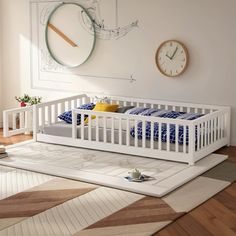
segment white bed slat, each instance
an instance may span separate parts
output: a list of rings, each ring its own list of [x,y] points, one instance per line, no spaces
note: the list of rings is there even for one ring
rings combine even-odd
[[[208,145],[212,144],[211,143],[210,136],[210,120],[208,120],[207,123],[207,135]]]
[[[126,124],[126,145],[129,146],[130,146],[130,130],[129,132],[130,128],[130,121],[127,117]]]
[[[51,121],[52,116],[51,115],[51,106],[50,104],[47,108],[47,120],[48,118],[47,122],[49,126],[52,122]]]
[[[183,136],[183,152],[186,153],[186,135],[187,131],[186,126],[185,124],[183,127],[183,133],[184,131]]]
[[[146,148],[146,122],[144,121],[142,121],[142,147],[145,148]]]
[[[91,114],[88,114],[88,140],[91,141],[92,139],[91,131],[92,121]]]
[[[16,114],[15,112],[12,116],[13,131],[14,130],[16,129]]]
[[[41,125],[43,129],[45,125],[45,107],[42,107],[41,110]]]
[[[218,141],[220,138],[220,119],[219,115],[216,119],[217,125],[216,129],[217,131],[217,135],[216,136],[218,137],[216,137]]]
[[[220,116],[219,121],[219,129],[220,131],[219,136],[221,140],[222,138],[222,116]]]
[[[74,101],[73,106],[73,108],[78,108],[78,104],[77,106],[78,102],[77,101],[79,100],[76,99],[74,100],[72,101]]]
[[[25,114],[24,113],[26,112],[21,112],[19,113],[20,115],[19,114],[20,122],[20,128],[24,128],[25,124],[24,120]]]
[[[217,118],[214,118],[214,142],[217,141]]]
[[[154,149],[154,123],[155,122],[151,121],[151,138],[150,136],[151,146],[150,144],[151,149]]]
[[[119,118],[119,145],[122,145],[122,120],[123,119]]]
[[[114,124],[115,120],[113,116],[111,119],[112,122],[111,127],[111,142],[113,145],[115,141],[114,134]]]
[[[54,107],[54,121],[57,122],[58,120],[58,104],[55,104]]]
[[[107,129],[106,126],[107,128],[106,123],[106,118],[104,115],[103,120],[103,128],[104,126],[103,133],[103,142],[106,143],[107,141],[107,131],[106,133]]]
[[[178,144],[179,140],[179,134],[178,136],[179,130],[179,125],[175,125],[175,152],[179,152],[179,142]]]
[[[98,115],[96,118],[96,141],[99,142],[99,122],[100,118]]]
[[[135,121],[135,127],[134,125],[135,129],[135,139],[134,137],[135,141],[135,147],[138,147],[138,124],[137,126],[138,122],[136,118]]]
[[[208,123],[206,120],[204,123],[205,128],[204,137],[205,146],[207,146],[208,145],[207,140],[207,136],[208,136],[207,132],[208,128]]]
[[[199,151],[200,147],[200,135],[201,131],[200,128],[200,124],[198,124],[197,127],[197,151]]]
[[[72,100],[68,101],[68,110],[71,110],[72,108]]]
[[[85,129],[84,123],[84,119],[85,117],[83,113],[81,115],[81,140],[84,140],[85,139],[84,132],[84,127]]]
[[[211,119],[211,132],[210,130],[211,134],[211,143],[215,142],[214,141],[214,121],[215,120]]]
[[[166,142],[167,147],[167,151],[170,151],[170,125],[171,124],[167,123],[167,144]]]
[[[203,144],[204,136],[204,130],[203,121],[201,124],[201,144],[200,149],[204,147],[204,142]]]
[[[161,136],[162,130],[162,122],[159,122],[158,127],[158,149],[161,150],[162,150],[162,137],[161,139],[162,134]]]
[[[222,138],[223,138],[228,134],[225,134],[225,130],[227,126],[226,122],[226,118],[225,113],[222,118]]]
[[[222,129],[223,127],[222,132],[222,137],[224,137],[228,134],[224,134],[227,133],[225,131],[227,126],[226,121],[226,117],[227,116],[223,115],[222,120]]]
[[[76,100],[76,106],[77,108],[81,106],[82,104],[82,99],[80,98]]]
[[[61,108],[61,113],[65,112],[65,102],[62,102],[60,106]]]
[[[72,113],[72,138],[75,139],[77,138],[77,114],[73,112]]]
[[[208,135],[208,145],[212,144],[211,133],[212,120],[209,119],[208,122],[208,133],[207,131]]]

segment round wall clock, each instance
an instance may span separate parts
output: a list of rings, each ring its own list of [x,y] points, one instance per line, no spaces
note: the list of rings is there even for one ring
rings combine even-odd
[[[88,59],[92,52],[95,44],[95,33],[93,28],[93,32],[88,32],[84,26],[84,17],[86,16],[86,21],[93,27],[93,23],[90,17],[86,11],[83,7],[76,3],[62,3],[55,8],[50,15],[47,22],[46,27],[46,32],[45,36],[46,40],[46,44],[49,52],[53,59],[58,63],[64,66],[72,68],[72,67],[76,67],[84,63]]]
[[[156,63],[159,70],[163,75],[170,77],[174,77],[178,76],[184,72],[187,67],[188,61],[188,52],[186,47],[180,42],[176,40],[169,40],[164,42],[159,46],[159,47],[156,54]]]

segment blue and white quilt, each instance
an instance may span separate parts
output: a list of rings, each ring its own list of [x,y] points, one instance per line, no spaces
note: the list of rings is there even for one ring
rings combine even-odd
[[[173,111],[164,110],[149,108],[134,108],[126,112],[126,114],[132,114],[137,115],[150,116],[175,119],[194,120],[204,115],[201,114],[193,113],[189,113]],[[170,143],[175,143],[176,137],[176,126],[173,124],[170,125],[170,130],[169,135]],[[166,142],[167,140],[167,126],[166,124],[162,124],[161,131],[161,138],[162,142]],[[182,145],[184,141],[184,128],[183,126],[179,126],[178,135],[178,143]],[[154,125],[154,140],[158,142],[159,136],[159,123],[155,122]],[[151,124],[150,122],[146,122],[146,130],[145,128],[146,135],[146,139],[150,140],[151,136]],[[137,135],[138,139],[142,139],[142,122],[139,122],[137,126]],[[189,134],[188,127],[186,127],[186,143],[188,146],[189,140]],[[135,138],[135,127],[132,127],[130,131],[131,136]],[[197,133],[196,131],[196,135],[197,137]]]
[[[72,124],[72,112],[71,110],[69,111],[64,112],[58,116],[59,119],[64,121],[69,124]],[[88,104],[84,104],[79,107],[78,108],[78,109],[89,110],[94,110],[92,109],[96,106],[95,105],[94,103],[86,103]],[[81,114],[78,114],[77,117],[77,125],[80,125],[81,123]],[[89,116],[85,115],[84,118],[85,119]]]

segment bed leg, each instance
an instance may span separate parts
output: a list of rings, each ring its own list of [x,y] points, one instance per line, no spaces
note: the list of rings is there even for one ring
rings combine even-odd
[[[193,156],[188,157],[190,158],[189,162],[188,163],[189,166],[194,166],[195,165],[195,161]]]
[[[37,139],[38,125],[38,116],[37,109],[37,105],[33,105],[33,139],[36,143]]]
[[[195,164],[195,162],[194,161],[190,161],[188,162],[189,166],[194,166]]]

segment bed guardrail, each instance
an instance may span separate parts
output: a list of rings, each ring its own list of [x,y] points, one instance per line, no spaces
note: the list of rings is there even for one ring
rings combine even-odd
[[[136,98],[122,97],[108,96],[106,101],[110,101],[108,102],[114,104],[118,104],[121,106],[130,106],[128,105],[139,107],[146,107],[150,108],[163,109],[167,110],[185,112],[190,113],[207,114],[211,113],[215,111],[221,110],[225,108],[225,106],[210,105],[204,104],[196,104],[181,102],[175,102],[160,100],[146,99]],[[89,96],[89,101],[93,102],[97,100],[97,96],[93,95],[95,96]]]
[[[5,110],[3,113],[3,133],[4,137],[8,137],[19,134],[25,133],[29,134],[32,130],[32,125],[33,107],[31,106],[27,107],[25,107],[13,109]]]
[[[4,137],[9,137],[20,134],[28,134],[33,131],[34,137],[38,131],[38,123],[40,122],[41,125],[49,124],[57,121],[58,120],[57,116],[64,111],[76,108],[80,105],[88,101],[87,95],[83,94],[81,95],[73,96],[52,101],[46,102],[31,106],[6,110],[3,113],[3,133]],[[40,113],[40,119],[38,119],[38,113]]]
[[[212,113],[191,121],[187,120],[131,115],[121,114],[106,112],[98,112],[76,109],[72,111],[72,138],[79,141],[85,147],[91,147],[91,143],[104,150],[116,151],[126,153],[128,149],[132,155],[145,155],[145,150],[152,157],[158,156],[164,159],[186,162],[192,165],[198,160],[205,156],[210,149],[213,152],[220,143],[223,145],[227,144],[230,134],[228,129],[229,125],[230,109],[226,109]],[[146,126],[148,122],[150,125],[150,133],[146,138]],[[77,116],[81,115],[81,124],[77,126]],[[132,127],[135,134],[133,138],[130,133]],[[173,140],[173,132],[175,132],[175,140]],[[124,122],[126,128],[123,130]],[[109,149],[107,144],[112,146]],[[162,132],[164,127],[165,133]],[[141,135],[137,133],[141,131]],[[179,133],[181,129],[181,136]],[[109,128],[109,134],[107,131]]]
[[[207,153],[215,151],[219,146],[230,145],[230,123],[231,111],[230,107],[225,107],[225,108],[208,115],[206,115],[195,120],[193,120],[193,128],[196,136],[195,140],[194,153],[194,157],[196,161],[203,157],[207,155]]]
[[[56,100],[39,104],[38,105],[34,107],[34,114],[35,114],[33,123],[34,125],[33,130],[35,131],[32,133],[36,134],[44,129],[45,125],[48,125],[53,124],[59,121],[58,116],[62,113],[69,110],[74,109],[85,103],[89,102],[89,99],[86,94],[81,94],[83,95],[79,95],[61,99]]]

